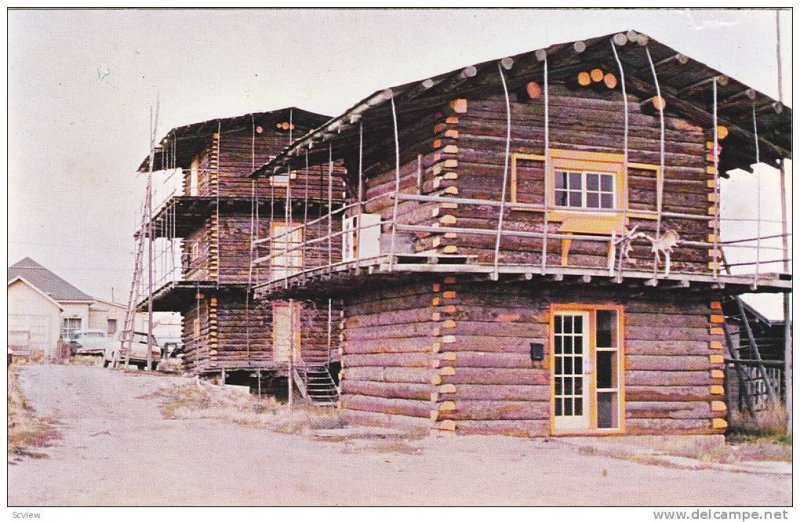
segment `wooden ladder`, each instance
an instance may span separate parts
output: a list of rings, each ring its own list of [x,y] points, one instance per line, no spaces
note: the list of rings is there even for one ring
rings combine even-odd
[[[146,212],[144,209],[142,215],[142,224],[136,235],[137,242],[133,276],[128,299],[123,329],[120,338],[120,345],[118,350],[114,354],[112,368],[118,368],[120,361],[124,360],[124,366],[128,366],[132,343],[134,335],[135,323],[139,294],[139,289],[142,282],[143,272],[144,238],[145,234]]]

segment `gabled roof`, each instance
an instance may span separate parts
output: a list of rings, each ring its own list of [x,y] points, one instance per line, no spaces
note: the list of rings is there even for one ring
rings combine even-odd
[[[572,79],[589,65],[604,64],[612,71],[618,70],[612,47],[616,49],[623,67],[627,92],[643,100],[656,96],[655,82],[646,54],[648,49],[654,63],[662,96],[666,101],[666,113],[681,116],[710,129],[713,125],[712,82],[717,77],[718,123],[728,127],[730,134],[724,143],[724,151],[721,157],[721,171],[743,166],[748,169],[755,161],[755,140],[753,132],[752,109],[756,108],[761,161],[768,162],[781,158],[791,158],[792,111],[775,100],[641,33],[630,31],[626,33],[609,34],[581,41],[555,44],[546,48],[472,65],[422,80],[377,91],[338,116],[300,138],[254,172],[250,176],[272,175],[276,167],[283,166],[295,156],[321,141],[351,139],[358,131],[358,122],[363,122],[365,127],[387,127],[392,120],[390,100],[394,100],[398,114],[412,114],[422,109],[440,107],[456,97],[473,94],[502,92],[497,67],[503,67],[509,90],[517,89],[530,81],[542,82],[545,57],[548,65],[548,82],[559,83]],[[310,158],[327,154],[327,147],[316,146],[308,153]]]
[[[51,297],[23,277],[21,276],[17,276],[8,281],[7,287],[19,282],[28,286],[48,301],[55,305],[62,312],[64,309],[60,304]]]
[[[8,278],[9,282],[18,277],[22,277],[28,282],[56,301],[78,301],[95,302],[93,297],[83,292],[68,282],[34,261],[30,258],[26,257],[8,268]]]
[[[254,125],[271,129],[275,123],[287,122],[291,119],[292,123],[307,128],[314,128],[329,120],[330,116],[314,113],[293,106],[272,111],[251,113],[238,116],[218,118],[190,124],[174,128],[167,132],[156,147],[154,165],[154,169],[164,168],[173,161],[176,167],[188,168],[194,156],[204,148],[213,134],[218,132],[221,126],[222,134],[240,132],[245,130],[250,131]],[[149,169],[149,154],[139,166],[138,171],[146,173]]]

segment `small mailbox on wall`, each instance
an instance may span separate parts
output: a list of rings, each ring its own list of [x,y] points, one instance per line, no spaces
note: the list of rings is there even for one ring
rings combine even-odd
[[[544,360],[544,343],[530,343],[530,357],[533,362],[540,362]]]

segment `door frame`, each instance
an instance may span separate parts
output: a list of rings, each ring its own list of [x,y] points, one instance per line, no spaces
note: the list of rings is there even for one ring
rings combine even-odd
[[[608,304],[561,303],[550,305],[548,325],[549,330],[548,339],[548,348],[549,354],[547,358],[550,383],[550,413],[549,422],[551,435],[608,435],[625,433],[626,408],[625,407],[625,320],[624,309],[623,305]],[[555,317],[558,312],[562,313],[575,312],[588,312],[589,318],[589,363],[593,371],[589,376],[589,386],[584,388],[588,392],[589,418],[589,428],[585,431],[569,431],[556,429],[555,402]],[[617,311],[617,336],[618,424],[616,428],[597,428],[597,397],[596,312],[601,310]]]

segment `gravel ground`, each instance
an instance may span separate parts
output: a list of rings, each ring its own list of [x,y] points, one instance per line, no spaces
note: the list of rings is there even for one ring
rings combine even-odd
[[[276,433],[267,429],[232,424],[212,419],[163,419],[154,391],[188,382],[185,378],[113,371],[99,367],[28,365],[18,367],[25,396],[38,415],[56,418],[63,438],[44,450],[48,458],[21,458],[8,465],[8,506],[137,505],[524,505],[791,505],[791,476],[762,473],[737,473],[715,470],[689,470],[643,464],[582,452],[579,448],[558,442],[500,437],[429,437],[416,440],[323,439]]]

